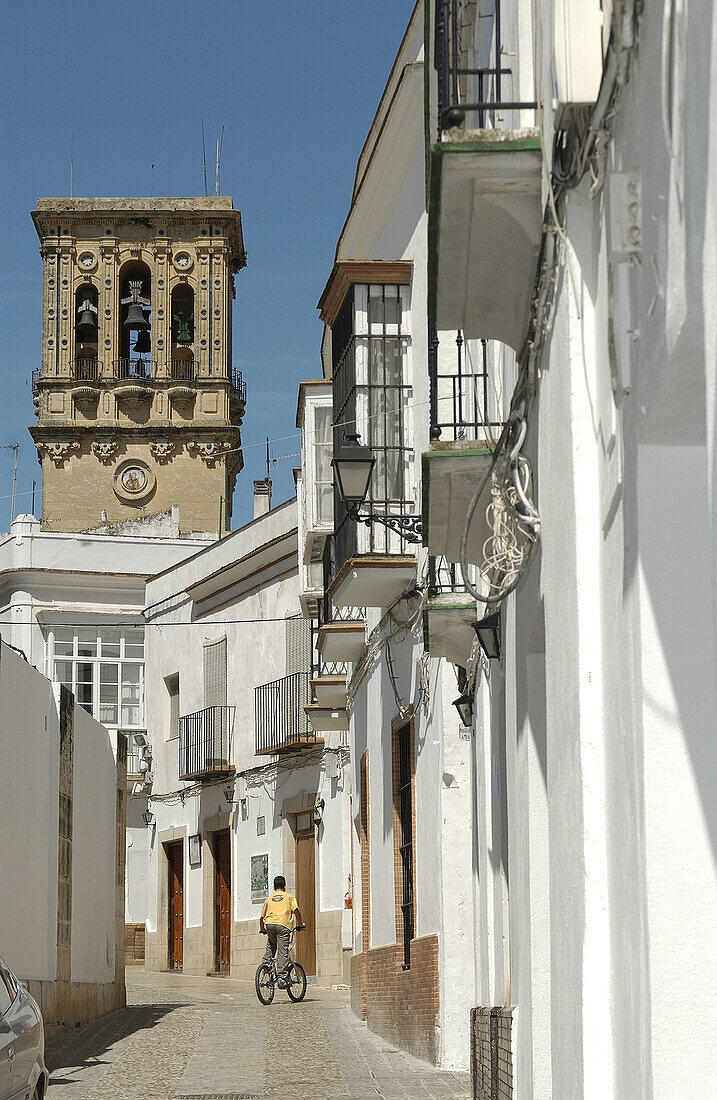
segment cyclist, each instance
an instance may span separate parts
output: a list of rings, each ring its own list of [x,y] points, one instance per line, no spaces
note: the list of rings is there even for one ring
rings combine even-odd
[[[269,966],[276,955],[277,986],[282,989],[287,988],[287,979],[290,962],[289,955],[289,937],[295,921],[296,931],[302,931],[304,927],[296,898],[286,891],[286,879],[280,875],[274,877],[274,892],[265,900],[260,919],[260,932],[268,936],[267,947],[262,961]]]

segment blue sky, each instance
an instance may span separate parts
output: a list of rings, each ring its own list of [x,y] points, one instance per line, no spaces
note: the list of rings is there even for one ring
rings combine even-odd
[[[294,419],[298,381],[319,375],[320,328],[315,307],[331,268],[336,241],[348,209],[356,161],[413,6],[413,0],[362,0],[361,4],[321,0],[260,4],[239,0],[216,0],[211,4],[175,0],[30,2],[4,5],[0,65],[4,109],[0,187],[3,251],[0,266],[1,373],[4,411],[0,428],[0,444],[21,442],[16,513],[30,510],[32,481],[41,474],[27,426],[34,422],[30,385],[31,370],[40,364],[41,267],[37,239],[29,214],[39,196],[69,195],[71,145],[74,150],[74,195],[193,195],[202,193],[201,121],[204,117],[211,191],[215,140],[224,123],[221,188],[242,212],[249,266],[238,276],[234,320],[234,365],[242,370],[249,386],[244,426],[245,462],[235,493],[234,527],[251,518],[252,479],[264,472],[264,436],[275,438],[272,454],[285,457],[299,450]],[[0,449],[0,531],[9,529],[13,452]],[[292,457],[274,465],[275,502],[293,494]]]

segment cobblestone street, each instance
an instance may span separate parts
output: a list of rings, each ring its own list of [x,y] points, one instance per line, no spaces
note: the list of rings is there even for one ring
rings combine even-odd
[[[396,1049],[372,1033],[349,1011],[347,991],[309,987],[305,1001],[294,1006],[278,990],[275,1002],[266,1009],[258,1003],[251,983],[223,979],[186,977],[180,974],[154,974],[131,968],[127,974],[127,1009],[48,1043],[46,1058],[51,1075],[50,1100],[193,1100],[253,1100],[290,1095],[298,1100],[470,1097],[468,1075],[438,1071]]]

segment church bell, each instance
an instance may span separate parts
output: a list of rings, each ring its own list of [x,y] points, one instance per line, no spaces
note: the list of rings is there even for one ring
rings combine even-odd
[[[150,327],[140,303],[130,303],[128,309],[127,317],[124,323],[124,327],[137,331],[145,330]]]
[[[140,354],[146,353],[151,350],[151,343],[149,333],[146,329],[142,329],[138,334],[137,340],[133,347],[134,351]]]
[[[77,323],[76,330],[77,339],[82,343],[87,343],[96,342],[97,330],[97,322],[92,312],[89,308],[85,308],[82,312]]]

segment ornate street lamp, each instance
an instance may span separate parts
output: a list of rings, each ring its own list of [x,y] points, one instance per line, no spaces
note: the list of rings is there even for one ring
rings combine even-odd
[[[480,646],[487,657],[491,659],[500,659],[501,653],[501,640],[500,613],[496,612],[486,616],[481,620],[473,623],[473,628],[476,632]]]
[[[457,708],[463,726],[469,727],[472,725],[473,713],[473,701],[470,695],[466,694],[462,694],[459,698],[453,701],[453,705]]]
[[[152,811],[149,809],[143,812],[142,817],[145,825],[150,826],[154,824],[155,820],[155,816]]]
[[[356,433],[346,434],[343,444],[338,450],[331,463],[334,470],[338,491],[348,510],[349,515],[355,520],[368,525],[377,522],[398,533],[407,542],[420,543],[422,526],[420,517],[414,515],[381,513],[373,511],[361,513],[359,509],[368,496],[375,459],[370,449],[360,444],[359,437]]]

